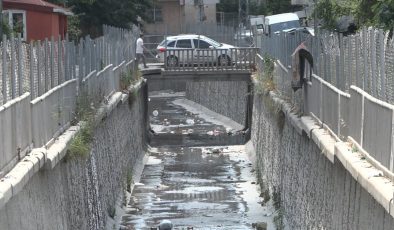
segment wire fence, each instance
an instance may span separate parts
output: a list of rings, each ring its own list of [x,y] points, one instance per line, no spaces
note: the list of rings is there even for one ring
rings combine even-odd
[[[27,92],[30,92],[31,99],[38,97],[68,80],[76,78],[82,78],[94,70],[100,70],[110,64],[116,66],[125,60],[130,60],[134,59],[135,51],[135,42],[137,38],[138,28],[129,31],[108,26],[104,26],[104,36],[94,39],[87,37],[83,38],[77,43],[67,40],[61,40],[47,39],[43,41],[33,41],[28,44],[22,42],[20,37],[12,37],[8,40],[4,37],[0,47],[0,87],[1,91],[0,96],[0,106],[8,101],[20,96]]]
[[[127,30],[104,26],[104,36],[94,39],[87,37],[80,40],[78,44],[67,40],[50,40],[31,42],[30,44],[22,43],[20,38],[4,39],[1,45],[0,92],[0,178],[3,173],[7,172],[33,148],[47,147],[51,145],[56,138],[75,121],[78,96],[90,99],[89,106],[95,106],[104,101],[111,95],[117,91],[121,91],[121,74],[128,74],[136,68],[134,61],[135,57],[135,44],[140,31],[136,28]]]
[[[317,31],[316,37],[302,31],[286,33],[273,34],[269,36],[262,35],[255,38],[255,42],[261,50],[262,57],[267,54],[279,60],[285,67],[289,68],[291,64],[291,55],[297,46],[304,42],[304,43],[313,56],[314,62],[314,73],[343,91],[349,92],[351,84],[357,86],[376,98],[394,104],[394,40],[389,33],[379,29],[369,28],[365,28],[353,35],[345,36],[339,33],[331,33],[323,31]]]
[[[338,140],[354,142],[364,150],[367,156],[372,158],[371,162],[386,174],[391,176],[394,171],[394,79],[394,40],[389,33],[378,29],[365,28],[358,33],[345,37],[340,34],[320,32],[315,37],[301,32],[276,34],[269,36],[259,37],[256,42],[260,45],[261,53],[257,60],[259,71],[262,72],[264,67],[263,58],[266,54],[277,60],[274,77],[275,89],[279,95],[291,101],[294,106],[304,115],[311,116],[319,122],[325,129],[330,131]],[[302,89],[294,92],[291,86],[292,70],[292,53],[303,42],[313,56],[313,74],[306,74],[302,76],[306,80]]]

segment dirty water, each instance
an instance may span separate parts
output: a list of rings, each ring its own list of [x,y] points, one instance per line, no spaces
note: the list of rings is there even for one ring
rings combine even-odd
[[[151,135],[150,142],[150,146],[201,146],[224,145],[236,145],[245,144],[245,134],[243,131],[243,126],[238,124],[231,124],[224,126],[228,119],[213,112],[206,114],[200,112],[196,112],[197,108],[187,110],[187,108],[193,107],[195,103],[186,100],[182,94],[176,94],[162,93],[164,94],[154,95],[149,97],[149,107],[148,112],[150,116]]]
[[[149,154],[150,154],[139,181],[135,185],[122,218],[120,229],[150,229],[157,226],[164,219],[170,220],[176,229],[253,229],[252,224],[258,222],[267,222],[269,230],[275,229],[273,223],[274,209],[270,201],[266,202],[259,196],[260,192],[256,183],[256,177],[252,164],[249,160],[244,145],[205,146],[204,140],[213,145],[227,141],[229,127],[207,121],[204,117],[213,115],[192,113],[173,101],[181,99],[176,95],[169,97],[150,97],[150,117],[151,127],[157,135],[152,135],[152,142],[158,147],[150,147]],[[159,135],[166,134],[169,139],[176,131],[182,138],[176,141],[164,139]],[[196,139],[190,137],[190,133],[186,134],[181,130],[188,130],[192,129]],[[222,139],[217,139],[219,133],[225,134]],[[163,121],[168,123],[163,125]]]

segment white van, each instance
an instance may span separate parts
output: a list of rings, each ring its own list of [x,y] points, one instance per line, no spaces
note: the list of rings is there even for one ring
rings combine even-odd
[[[282,13],[284,14],[280,14],[268,16],[265,17],[265,32],[267,35],[284,31],[284,32],[297,28],[301,27],[298,15],[294,13]]]
[[[253,31],[258,34],[263,34],[264,30],[264,16],[262,15],[258,15],[260,16],[251,16],[250,20],[250,24]]]

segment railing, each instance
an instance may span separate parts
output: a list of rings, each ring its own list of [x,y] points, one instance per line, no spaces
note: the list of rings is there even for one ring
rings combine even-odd
[[[394,40],[390,32],[372,28],[364,28],[354,35],[344,36],[338,33],[333,33],[322,31],[316,31],[315,36],[302,32],[273,34],[269,36],[262,35],[255,37],[255,42],[260,49],[263,57],[267,54],[276,59],[280,60],[283,65],[287,67],[291,65],[291,55],[299,44],[303,42],[309,51],[312,53],[314,61],[314,72],[323,79],[331,84],[344,91],[350,92],[350,86],[354,85],[362,89],[374,97],[392,104],[394,103]]]
[[[387,103],[372,96],[363,90],[355,86],[350,86],[350,94],[336,87],[315,74],[308,77],[307,81],[303,86],[307,88],[297,96],[292,91],[290,84],[291,76],[291,72],[278,61],[276,61],[276,71],[274,76],[275,88],[280,96],[288,97],[295,105],[301,106],[304,115],[309,115],[315,118],[339,140],[344,141],[350,140],[355,142],[375,160],[388,170],[394,173],[394,105]],[[259,72],[263,71],[263,63],[260,55],[258,54]],[[302,94],[304,102],[298,102],[297,98],[302,100]]]
[[[101,102],[120,89],[120,80],[122,73],[134,70],[134,61],[135,41],[138,36],[138,31],[130,31],[108,27],[104,27],[104,36],[93,40],[89,38],[82,39],[78,45],[67,41],[51,41],[37,42],[30,44],[24,44],[14,39],[4,41],[0,50],[2,54],[0,73],[0,127],[0,177],[10,169],[33,148],[45,147],[50,145],[69,126],[76,116],[76,105],[78,96],[84,96],[94,100],[95,105]]]
[[[229,49],[168,49],[164,52],[160,54],[166,70],[173,71],[216,71],[243,70],[250,71],[256,69],[256,62],[255,58],[259,48],[231,48]]]

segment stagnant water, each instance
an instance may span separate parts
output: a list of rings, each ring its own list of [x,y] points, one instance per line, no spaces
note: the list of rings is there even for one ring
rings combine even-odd
[[[243,127],[228,121],[213,113],[199,112],[195,105],[191,105],[179,95],[161,95],[150,97],[150,122],[155,135],[152,135],[152,141],[157,147],[150,147],[150,155],[142,174],[140,181],[136,183],[122,218],[121,229],[150,229],[157,226],[160,221],[164,219],[171,220],[174,225],[174,229],[253,229],[252,224],[259,222],[266,222],[269,229],[274,229],[273,218],[274,209],[270,202],[266,203],[260,195],[252,164],[248,158],[243,145],[230,145],[218,147],[199,146],[223,141],[236,142],[243,134],[237,131]]]

